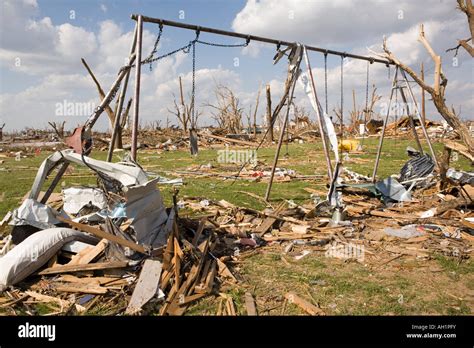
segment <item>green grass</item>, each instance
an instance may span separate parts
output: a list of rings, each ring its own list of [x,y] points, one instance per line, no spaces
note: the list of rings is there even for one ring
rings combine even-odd
[[[237,271],[246,280],[238,286],[218,289],[233,297],[237,313],[245,314],[244,294],[248,290],[255,296],[260,314],[276,315],[281,313],[285,292],[294,291],[311,302],[319,305],[328,314],[383,315],[443,314],[456,315],[473,313],[473,302],[463,293],[474,290],[474,264],[470,261],[459,264],[454,260],[442,256],[430,261],[417,261],[411,264],[398,260],[390,264],[401,263],[405,269],[398,272],[388,266],[381,269],[372,269],[366,265],[327,258],[321,254],[313,253],[298,261],[286,256],[289,266],[281,260],[281,250],[265,250],[244,260]],[[224,199],[237,205],[261,209],[265,207],[261,201],[237,191],[247,191],[263,197],[267,186],[265,182],[255,182],[240,180],[234,182],[220,178],[185,177],[185,185],[179,187],[179,196],[196,196],[216,200]],[[5,161],[0,166],[0,217],[19,205],[22,198],[30,189],[39,166],[48,154],[44,152],[37,156],[33,156],[17,161],[13,158],[1,158]],[[187,150],[172,151],[160,153],[156,150],[139,151],[138,162],[148,171],[171,178],[178,177],[177,171],[211,163],[215,171],[221,172],[232,169],[232,165],[218,163],[218,148],[200,150],[198,157],[191,156]],[[306,143],[288,145],[289,156],[285,156],[286,145],[282,149],[278,166],[296,170],[298,174],[311,175],[315,174],[326,175],[321,143]],[[308,202],[310,194],[304,189],[308,187],[324,191],[327,183],[325,178],[308,181],[274,182],[270,201],[275,202],[285,199],[291,199],[298,203]],[[408,159],[405,150],[408,145],[414,146],[414,141],[399,139],[385,139],[378,175],[382,178],[398,172]],[[371,176],[378,139],[370,138],[364,140],[364,154],[350,154],[346,167],[361,174]],[[56,190],[75,185],[96,185],[96,178],[87,168],[73,165],[70,173],[64,176]],[[187,315],[212,315],[217,312],[218,298],[211,295],[190,306]],[[260,149],[257,159],[269,168],[273,160],[275,146]],[[171,206],[173,189],[163,184],[160,188],[166,205]],[[458,169],[470,170],[469,163],[459,155],[459,160],[451,165]],[[287,304],[284,314],[304,314],[296,305]],[[103,315],[111,313],[109,309],[98,306],[89,315]],[[94,151],[92,157],[103,160],[107,157],[105,152]],[[427,265],[440,268],[440,272],[430,272],[426,270]],[[435,142],[434,147],[437,153],[441,154],[443,145]],[[35,307],[39,313],[48,312],[47,308]],[[114,161],[119,161],[119,155],[114,155]]]

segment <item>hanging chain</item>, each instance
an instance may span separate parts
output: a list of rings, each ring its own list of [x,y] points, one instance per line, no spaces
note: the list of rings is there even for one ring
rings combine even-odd
[[[202,44],[210,46],[219,47],[226,47],[230,48],[235,47],[233,48],[240,47],[247,47],[251,39],[247,38],[246,42],[242,44],[226,44],[214,43],[198,40],[196,40],[196,42]]]
[[[341,128],[342,126],[343,120],[344,118],[343,113],[344,109],[343,86],[344,88],[343,82],[344,84],[343,77],[343,66],[345,55],[344,55],[342,56],[341,57],[341,61],[340,74],[340,78],[341,92],[340,90],[341,96]]]
[[[247,47],[250,41],[250,37],[249,36],[244,44],[224,44],[208,42],[199,40],[200,29],[196,30],[196,37],[183,46],[160,56],[154,57],[157,51],[163,30],[163,24],[159,23],[159,31],[152,50],[149,56],[140,62],[141,65],[150,64],[150,72],[152,69],[152,63],[171,56],[180,52],[187,54],[192,50],[192,75],[191,108],[192,112],[191,117],[191,125],[193,129],[196,124],[195,97],[195,92],[196,88],[195,84],[196,76],[196,42],[205,45],[217,47],[227,47],[231,48],[242,47]],[[131,64],[122,67],[119,72],[119,73],[125,69],[129,69],[135,66],[135,64]]]
[[[327,68],[327,58],[328,54],[326,51],[324,54],[324,68],[325,86],[325,110],[327,116],[328,114],[328,93]]]
[[[192,44],[192,86],[191,107],[192,113],[191,118],[192,116],[191,123],[191,128],[194,129],[195,127],[196,120],[195,103],[195,78],[196,58],[196,47],[197,38],[196,39]],[[197,37],[199,36],[199,33],[197,33]]]
[[[152,62],[151,60],[156,52],[157,52],[157,48],[163,31],[163,25],[161,22],[159,25],[159,32],[155,41],[153,49],[150,54],[144,61],[150,61],[149,66],[150,71],[152,71]]]

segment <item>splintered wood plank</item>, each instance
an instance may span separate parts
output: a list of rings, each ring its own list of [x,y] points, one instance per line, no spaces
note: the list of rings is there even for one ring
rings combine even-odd
[[[43,275],[64,273],[86,271],[99,270],[117,268],[123,268],[128,266],[128,261],[113,261],[111,262],[106,262],[89,264],[81,265],[64,265],[48,268],[38,273],[39,275]]]
[[[217,264],[216,260],[212,260],[212,261],[209,272],[207,273],[206,278],[203,285],[200,285],[195,288],[195,292],[198,293],[208,293],[212,292],[215,277],[217,273]]]
[[[256,234],[260,236],[261,237],[270,229],[277,220],[276,218],[270,217],[266,217],[264,221],[256,228]],[[285,202],[281,202],[277,207],[275,210],[274,215],[276,215],[280,213],[284,208],[286,204]]]
[[[134,314],[138,313],[145,304],[151,299],[155,296],[158,291],[159,285],[162,269],[162,263],[157,260],[147,259],[144,263],[136,286],[134,290],[130,301],[125,312],[127,314]]]
[[[206,297],[206,293],[199,293],[197,294],[196,294],[184,297],[185,298],[181,301],[180,305],[187,305],[204,297],[205,295]]]
[[[248,292],[246,292],[245,295],[245,302],[247,313],[250,316],[255,316],[257,315],[257,311],[256,309],[254,300],[252,294]]]
[[[57,297],[54,297],[42,294],[32,291],[25,291],[25,294],[39,301],[46,302],[50,302],[55,303],[61,306],[62,307],[67,307],[71,304],[69,301],[61,299]]]
[[[311,315],[324,315],[324,312],[319,308],[315,306],[309,302],[295,294],[294,292],[289,292],[285,294],[285,298],[287,299],[289,303],[292,303],[296,305]]]
[[[218,259],[216,259],[218,267],[218,272],[220,276],[231,279],[233,282],[237,282],[237,280],[235,277],[224,263]]]
[[[108,232],[106,232],[98,228],[94,227],[88,225],[75,222],[74,221],[57,216],[56,218],[60,221],[66,223],[75,228],[81,231],[87,232],[99,237],[100,238],[104,238],[108,240],[116,243],[123,246],[128,247],[133,250],[137,251],[146,255],[146,251],[144,246],[137,244],[133,242],[117,236]]]
[[[114,277],[78,277],[67,274],[59,276],[58,281],[73,283],[84,283],[88,284],[109,285],[125,285],[129,283],[126,279]]]
[[[98,244],[92,247],[89,247],[83,250],[72,258],[68,265],[81,264],[87,264],[94,260],[97,257],[104,252],[108,244],[108,240],[106,239],[102,239]]]
[[[194,290],[194,286],[199,276],[202,269],[209,246],[210,242],[210,238],[208,238],[198,247],[202,253],[201,257],[197,264],[194,264],[191,268],[186,280],[181,286],[178,291],[174,300],[169,306],[167,313],[171,315],[183,315],[187,307],[186,303],[183,305],[184,300],[187,295],[191,295]]]
[[[232,297],[228,296],[227,299],[226,304],[227,314],[231,316],[235,316],[236,314],[234,303]]]
[[[207,220],[206,218],[202,218],[199,223],[196,233],[192,241],[193,246],[197,246],[198,240],[200,237],[203,231]]]
[[[107,288],[102,287],[98,285],[82,283],[75,283],[71,284],[63,283],[55,286],[55,289],[59,292],[85,293],[92,294],[106,294],[108,290]]]
[[[163,253],[163,269],[165,270],[169,270],[174,253],[174,238],[175,238],[174,234],[170,233],[168,237],[168,239],[166,247]]]

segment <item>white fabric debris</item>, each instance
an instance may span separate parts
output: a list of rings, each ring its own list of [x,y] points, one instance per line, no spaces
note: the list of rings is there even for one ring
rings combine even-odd
[[[73,240],[79,240],[92,242],[98,240],[85,233],[67,228],[51,228],[33,234],[11,250],[4,256],[0,260],[0,292],[4,291],[8,286],[16,284],[37,270],[42,266],[61,249],[64,244]]]

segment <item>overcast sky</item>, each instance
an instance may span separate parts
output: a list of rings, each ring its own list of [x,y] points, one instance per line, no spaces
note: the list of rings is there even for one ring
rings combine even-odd
[[[368,47],[379,52],[384,35],[388,38],[389,47],[404,62],[418,71],[423,61],[426,69],[426,79],[431,83],[433,76],[433,62],[417,39],[419,23],[425,23],[425,32],[435,51],[442,56],[444,73],[448,78],[447,103],[455,108],[465,120],[474,120],[474,80],[473,59],[461,49],[456,60],[445,50],[456,45],[456,40],[470,37],[465,15],[457,10],[455,0],[393,1],[362,0],[358,1],[329,0],[169,1],[117,1],[1,0],[0,87],[0,125],[5,121],[7,130],[47,126],[48,121],[66,121],[66,128],[71,129],[87,120],[87,112],[69,114],[63,106],[97,105],[99,101],[96,87],[79,60],[84,57],[106,91],[109,87],[129,53],[135,21],[129,18],[133,13],[274,38],[365,55],[369,55]],[[248,48],[221,48],[198,45],[196,51],[196,105],[202,109],[201,126],[212,123],[210,112],[203,105],[213,102],[215,84],[225,84],[234,90],[246,112],[253,105],[258,87],[270,83],[275,105],[278,100],[286,74],[286,62],[282,60],[276,65],[271,64],[276,46],[251,42]],[[163,126],[168,116],[170,124],[176,124],[175,117],[166,110],[173,105],[173,94],[178,94],[178,76],[182,75],[186,94],[191,90],[191,58],[189,54],[179,53],[142,70],[142,97],[140,107],[141,122],[145,124],[160,119]],[[352,105],[352,88],[356,91],[356,104],[365,105],[366,62],[348,59],[343,62],[344,76],[344,107],[346,118]],[[165,27],[158,51],[161,55],[183,45],[194,38],[194,33],[187,30]],[[340,104],[340,56],[329,56],[328,87],[329,110]],[[375,84],[383,102],[387,101],[391,81],[386,66],[374,63],[370,68],[370,85]],[[310,56],[320,99],[324,102],[324,84],[323,55],[313,52]],[[143,56],[147,56],[152,49],[158,29],[157,25],[146,23],[144,34]],[[242,40],[202,33],[201,40],[237,44]],[[296,103],[311,109],[302,91],[297,90]],[[433,119],[440,118],[428,99],[427,116]],[[104,114],[96,127],[107,129],[107,118]],[[263,116],[265,102],[262,97],[258,117]],[[128,96],[132,94],[133,82],[132,78]],[[421,91],[413,86],[418,98]]]

